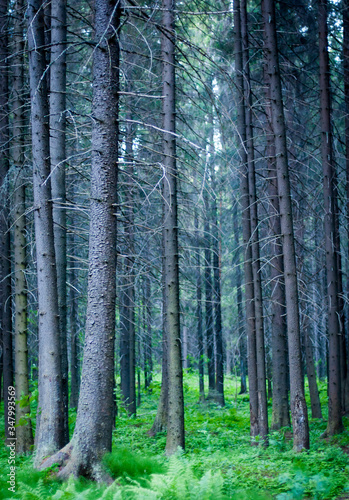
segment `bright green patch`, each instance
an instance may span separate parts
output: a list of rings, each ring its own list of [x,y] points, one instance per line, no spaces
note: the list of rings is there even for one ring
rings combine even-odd
[[[326,428],[326,420],[310,420],[311,451],[297,454],[292,451],[291,428],[286,428],[270,434],[268,448],[250,445],[249,428],[249,404],[248,395],[239,395],[239,386],[236,378],[226,377],[226,407],[222,408],[212,403],[199,404],[198,375],[189,370],[184,374],[186,433],[186,452],[168,460],[164,455],[166,436],[165,432],[151,438],[147,433],[155,418],[160,389],[160,383],[158,378],[152,383],[152,393],[142,393],[142,404],[137,410],[137,417],[128,417],[120,402],[113,438],[113,452],[105,457],[104,463],[111,476],[117,478],[111,486],[97,485],[85,480],[70,480],[63,484],[56,480],[52,471],[40,472],[33,470],[30,458],[17,457],[16,484],[16,494],[9,493],[6,475],[8,471],[8,451],[4,446],[0,451],[0,465],[2,472],[0,480],[0,499],[14,498],[26,500],[66,500],[70,499],[143,500],[151,499],[186,500],[217,500],[222,499],[247,500],[336,499],[349,493],[349,419],[343,419],[347,431],[329,440],[323,440],[321,436]],[[327,413],[325,383],[320,383],[320,392],[324,417]],[[69,411],[70,432],[74,429],[76,415],[74,410]],[[36,400],[31,402],[34,416]],[[3,414],[0,422],[3,426]]]

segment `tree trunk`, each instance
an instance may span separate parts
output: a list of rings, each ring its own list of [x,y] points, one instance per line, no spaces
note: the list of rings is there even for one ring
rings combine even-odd
[[[302,379],[300,331],[297,275],[294,239],[292,209],[286,138],[286,132],[282,96],[277,44],[275,13],[275,3],[271,0],[262,0],[262,12],[264,32],[264,53],[270,85],[272,126],[275,139],[276,167],[277,171],[278,189],[280,207],[281,233],[284,262],[288,341],[290,374],[290,388],[291,406],[294,440],[293,446],[295,451],[309,448],[309,434],[307,410]]]
[[[162,5],[163,10],[162,25],[163,30],[161,38],[163,95],[163,145],[163,166],[164,170],[163,193],[164,270],[164,281],[166,298],[165,305],[165,321],[168,344],[168,410],[166,454],[170,455],[176,452],[178,447],[184,448],[184,410],[180,330],[179,301],[179,278],[178,245],[177,189],[176,143],[174,134],[176,129],[175,124],[175,47],[174,0],[163,0]]]
[[[267,150],[268,172],[268,187],[270,226],[273,239],[271,244],[270,275],[272,291],[271,296],[272,352],[272,372],[273,390],[272,413],[272,422],[271,429],[276,430],[290,425],[288,394],[288,388],[289,384],[288,377],[286,313],[285,304],[284,271],[284,267],[282,249],[280,211],[278,193],[274,137],[272,129],[272,121],[270,105],[266,106],[268,121]],[[270,103],[270,86],[266,84],[266,96],[267,104]],[[267,81],[268,75],[266,70],[264,74],[265,81]]]
[[[16,453],[30,453],[33,443],[33,433],[30,419],[26,418],[26,414],[30,413],[29,398],[28,359],[27,334],[27,286],[25,274],[26,268],[26,231],[24,157],[25,131],[26,122],[24,112],[24,96],[25,92],[24,83],[24,35],[23,30],[24,4],[23,0],[17,0],[15,8],[14,29],[13,89],[14,94],[12,111],[13,115],[13,141],[12,150],[13,162],[16,169],[16,183],[14,187],[14,196],[15,218],[13,239],[14,243],[15,304],[15,375],[16,399],[23,401],[16,405]]]
[[[80,380],[79,365],[79,361],[78,356],[79,352],[78,347],[78,332],[77,328],[78,314],[78,303],[76,289],[76,272],[74,268],[75,262],[73,261],[70,273],[70,285],[69,295],[70,313],[69,317],[70,329],[70,341],[71,351],[70,366],[71,386],[70,399],[69,404],[71,408],[77,408],[78,404]],[[72,250],[74,247],[74,238],[72,238]]]
[[[211,270],[212,268],[211,263],[212,259],[209,215],[210,213],[207,187],[204,191],[205,216],[204,223],[204,237],[205,241],[204,260],[205,260],[204,267],[205,293],[205,319],[206,335],[207,357],[208,381],[208,399],[214,399],[215,393],[215,373],[214,350],[214,330],[213,307],[213,288]]]
[[[50,90],[50,143],[51,165],[51,176],[53,207],[54,235],[57,276],[60,333],[61,339],[61,362],[63,414],[63,424],[64,444],[68,443],[69,439],[68,412],[68,367],[67,344],[67,315],[66,292],[67,263],[66,232],[66,189],[65,185],[66,149],[66,121],[65,117],[66,107],[66,52],[67,48],[66,31],[66,0],[51,0],[51,33]]]
[[[250,405],[250,432],[253,444],[255,437],[259,434],[258,421],[257,369],[256,338],[253,276],[252,265],[252,250],[250,241],[251,235],[251,227],[249,197],[249,183],[248,172],[247,153],[245,145],[246,141],[246,123],[243,86],[243,69],[242,46],[241,23],[240,0],[234,0],[235,60],[237,86],[239,91],[237,126],[239,136],[240,170],[240,180],[242,215],[242,226],[244,250],[245,299],[248,346],[248,370]]]
[[[201,248],[200,243],[199,224],[197,212],[195,208],[194,222],[196,241],[197,246],[196,265],[196,305],[197,327],[197,333],[199,357],[198,363],[199,377],[199,387],[200,401],[203,402],[205,398],[204,383],[204,351],[203,334],[202,311],[202,296],[201,257]]]
[[[145,319],[145,323],[144,327],[145,331],[144,361],[145,367],[144,366],[145,379],[145,389],[147,390],[152,382],[152,373],[153,369],[152,356],[152,327],[151,323],[152,319],[151,310],[151,284],[149,276],[145,275],[144,297]]]
[[[322,418],[321,406],[320,401],[318,388],[317,386],[316,373],[313,354],[313,350],[311,341],[309,333],[309,321],[306,317],[304,328],[304,341],[305,345],[306,365],[307,375],[309,387],[312,414],[312,418]]]
[[[328,407],[329,413],[326,434],[331,436],[343,430],[341,399],[340,347],[340,338],[341,334],[339,322],[338,283],[338,273],[336,249],[336,228],[335,191],[335,170],[332,141],[330,86],[329,61],[327,43],[327,0],[319,0],[319,49],[320,71],[320,104],[321,126],[321,152],[323,171],[323,186],[325,215],[324,220],[324,227],[326,262],[328,321],[329,343],[329,373],[328,390],[329,396]]]
[[[216,187],[214,168],[213,167],[212,172],[213,195],[212,206],[213,223],[212,226],[213,252],[213,275],[214,309],[214,322],[216,346],[216,383],[215,388],[216,392],[215,399],[218,405],[225,406],[224,395],[224,371],[223,348],[222,316],[221,305],[221,291],[220,248],[219,241],[220,243],[217,210],[217,204],[215,191]]]
[[[168,340],[166,320],[166,311],[167,309],[166,304],[167,296],[165,284],[165,256],[163,251],[162,253],[162,330],[163,328],[162,337],[162,372],[161,391],[156,416],[152,427],[148,432],[149,436],[154,436],[158,433],[166,430],[168,419],[168,394],[169,374],[168,367],[169,369],[168,354]],[[161,244],[164,249],[164,241],[165,235],[163,230],[162,235],[163,240]]]
[[[95,45],[93,61],[93,116],[90,214],[89,255],[88,293],[86,329],[80,395],[75,430],[70,443],[59,452],[44,463],[42,467],[47,467],[54,463],[65,464],[58,474],[62,479],[72,474],[76,476],[83,476],[99,480],[103,479],[100,460],[104,453],[111,451],[114,414],[113,399],[116,275],[116,221],[115,217],[116,205],[118,158],[118,100],[119,78],[119,38],[120,6],[119,1],[95,0]]]
[[[9,184],[7,176],[9,168],[9,150],[8,143],[9,139],[8,102],[9,89],[8,88],[8,64],[7,60],[8,54],[8,23],[7,0],[1,0],[0,5],[0,62],[1,66],[0,81],[0,321],[2,346],[3,366],[3,390],[4,406],[5,428],[5,437],[9,438],[8,421],[8,388],[13,386],[13,364],[12,341],[12,322],[11,299],[11,267],[10,234],[9,227],[8,192]]]
[[[49,127],[48,120],[49,114],[46,81],[43,77],[46,68],[44,30],[43,5],[40,0],[30,0],[28,8],[29,12],[28,39],[29,61],[29,69],[31,96],[32,149],[33,159],[34,220],[36,247],[38,290],[39,332],[39,401],[38,405],[40,418],[36,439],[37,446],[35,462],[37,466],[44,457],[50,455],[59,449],[64,443],[64,437],[62,431],[63,418],[61,360],[61,347],[60,342],[56,268],[54,246],[51,185],[49,177],[50,171]]]
[[[124,402],[129,415],[136,415],[136,409],[135,352],[136,347],[135,338],[135,270],[134,255],[135,251],[134,246],[134,219],[133,208],[134,198],[133,176],[134,170],[133,163],[134,159],[133,152],[133,132],[131,123],[127,123],[126,128],[125,148],[126,166],[126,172],[128,181],[126,191],[126,202],[124,228],[124,237],[126,241],[126,255],[123,268],[124,276],[124,284],[122,294],[124,301],[121,334],[122,351],[121,362],[121,386]],[[129,109],[127,115],[128,120],[133,119]]]
[[[246,344],[245,333],[243,323],[244,319],[243,316],[242,282],[242,278],[240,260],[239,223],[238,225],[237,203],[234,203],[233,214],[233,226],[235,245],[235,256],[234,254],[232,265],[235,270],[235,283],[232,285],[236,287],[237,293],[238,324],[239,346],[240,368],[240,394],[243,394],[247,392],[246,370],[247,368]]]
[[[266,375],[264,333],[264,326],[260,261],[258,219],[254,151],[252,113],[252,99],[251,84],[249,64],[249,51],[248,28],[246,0],[241,0],[241,9],[240,7],[241,21],[242,54],[243,64],[243,89],[245,112],[246,136],[247,157],[248,161],[249,193],[250,219],[251,231],[252,255],[252,266],[254,289],[255,323],[256,333],[257,373],[258,404],[258,418],[259,434],[266,443],[268,432],[268,415],[267,406]]]
[[[345,144],[346,166],[346,212],[347,220],[349,220],[349,0],[343,0],[343,52],[344,86],[345,110]],[[344,390],[344,410],[349,413],[349,368],[348,370],[349,361],[348,356],[345,362],[347,366]],[[347,238],[349,241],[349,224],[347,227]],[[344,343],[348,340],[344,337]],[[349,246],[348,248],[348,254],[349,252]]]

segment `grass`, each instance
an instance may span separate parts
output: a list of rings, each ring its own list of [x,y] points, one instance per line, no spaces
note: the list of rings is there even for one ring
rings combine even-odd
[[[257,446],[251,447],[249,437],[249,404],[248,395],[238,395],[239,388],[235,377],[227,377],[225,383],[226,407],[221,408],[211,403],[199,404],[198,379],[197,374],[188,372],[184,377],[186,436],[186,451],[168,460],[164,455],[166,437],[165,432],[153,438],[147,435],[155,416],[160,389],[160,384],[157,378],[153,384],[151,394],[142,394],[142,403],[137,412],[137,417],[128,417],[120,404],[113,439],[113,452],[105,457],[104,464],[116,481],[109,487],[94,484],[85,480],[71,480],[63,484],[56,481],[53,471],[39,472],[33,470],[30,457],[17,457],[16,470],[16,494],[9,493],[7,482],[8,465],[7,461],[8,451],[4,446],[0,452],[0,465],[3,472],[0,482],[0,499],[15,498],[23,500],[54,499],[99,499],[173,499],[177,500],[262,499],[286,500],[311,498],[316,499],[349,498],[349,419],[344,419],[346,431],[330,440],[324,440],[320,437],[326,427],[326,420],[310,420],[311,442],[311,451],[295,454],[292,450],[292,443],[289,438],[291,429],[287,428],[271,433],[269,447],[265,449]],[[320,392],[324,416],[326,416],[326,386],[320,383]],[[70,425],[72,431],[75,421],[75,411],[70,411]]]

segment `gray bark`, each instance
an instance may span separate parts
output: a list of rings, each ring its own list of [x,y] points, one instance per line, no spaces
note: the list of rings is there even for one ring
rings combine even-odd
[[[165,304],[165,321],[168,344],[168,413],[167,429],[166,454],[170,455],[176,452],[178,447],[184,448],[185,444],[184,435],[184,408],[180,333],[178,240],[177,189],[176,144],[174,133],[176,129],[175,124],[175,45],[174,0],[163,0],[162,4],[163,12],[162,22],[163,32],[161,37],[163,96],[163,140],[163,166],[164,170],[163,193],[164,271],[164,284],[166,297]]]
[[[37,446],[35,462],[37,466],[44,457],[50,455],[59,449],[63,443],[62,428],[63,409],[62,400],[61,352],[58,315],[57,279],[54,246],[51,186],[50,181],[48,105],[46,79],[42,78],[46,69],[43,10],[43,3],[39,0],[31,0],[28,5],[29,17],[28,34],[29,68],[31,95],[32,152],[33,160],[34,224],[35,229],[38,291],[39,339],[39,409],[40,421],[37,431],[36,442]]]
[[[249,186],[248,167],[246,145],[246,123],[243,86],[243,67],[240,0],[234,0],[235,60],[237,86],[239,90],[238,115],[237,126],[239,135],[240,171],[240,182],[242,213],[242,226],[244,250],[245,305],[246,309],[246,318],[248,345],[248,372],[250,403],[250,432],[253,444],[255,437],[259,434],[258,421],[257,367],[256,340],[256,332],[254,298],[254,287],[252,266],[251,227],[249,196]]]
[[[214,310],[214,322],[216,346],[216,391],[215,400],[219,405],[224,406],[224,371],[223,348],[222,316],[221,303],[221,286],[220,253],[220,243],[217,210],[217,203],[215,190],[216,188],[215,176],[213,167],[212,172],[213,194],[212,207],[213,225],[212,223],[213,256],[213,274]]]
[[[266,108],[268,120],[267,152],[268,170],[268,187],[270,226],[271,232],[273,239],[271,246],[270,273],[271,285],[272,289],[271,296],[272,350],[272,374],[273,390],[272,413],[272,420],[271,429],[277,430],[285,426],[289,426],[290,422],[288,392],[289,383],[288,378],[286,312],[285,304],[284,271],[281,236],[281,228],[276,166],[275,161],[275,145],[271,122],[270,97],[270,87],[266,84],[266,92],[267,104]],[[264,78],[267,82],[268,75],[265,70]]]
[[[211,244],[210,223],[209,219],[210,213],[210,209],[207,190],[207,187],[204,192],[205,217],[204,224],[204,238],[205,242],[204,257],[204,271],[205,293],[205,321],[206,337],[207,359],[208,381],[208,399],[214,399],[215,395],[215,371],[214,348],[214,329],[213,306],[213,294],[212,269],[212,257]]]
[[[16,453],[29,453],[33,444],[33,437],[31,421],[25,417],[30,411],[29,400],[28,357],[27,334],[27,286],[25,274],[26,268],[26,231],[25,200],[24,143],[26,122],[24,108],[24,97],[25,93],[24,82],[24,35],[23,31],[24,5],[23,0],[17,0],[15,7],[14,30],[14,54],[12,71],[13,75],[13,91],[14,95],[12,109],[13,118],[12,127],[13,132],[12,151],[13,162],[16,169],[16,182],[14,188],[14,211],[15,215],[14,230],[14,264],[15,286],[15,376],[16,400],[22,399],[22,404],[16,404]],[[29,404],[23,404],[26,398]]]
[[[253,131],[252,108],[252,99],[251,84],[249,64],[249,47],[248,32],[247,9],[245,0],[241,0],[241,25],[242,47],[243,71],[243,91],[245,111],[246,137],[247,156],[248,164],[250,218],[251,232],[252,254],[252,266],[254,289],[255,322],[256,334],[257,374],[258,406],[258,420],[259,434],[266,443],[268,432],[268,414],[267,407],[266,374],[264,332],[264,326],[260,261],[259,236],[256,184]]]
[[[349,0],[343,0],[343,59],[344,81],[345,114],[345,143],[346,165],[346,216],[349,221]],[[348,349],[346,354],[347,354],[345,362],[346,366],[344,385],[344,410],[349,413],[349,368]],[[349,238],[349,226],[348,224],[347,234],[347,238]],[[344,335],[344,343],[346,343],[346,339]],[[348,339],[348,332],[346,332],[346,336]],[[348,289],[348,282],[347,287]]]
[[[66,161],[66,121],[65,117],[66,107],[66,52],[67,48],[66,33],[66,0],[51,0],[51,23],[50,100],[50,144],[51,166],[51,179],[53,204],[54,238],[57,274],[59,317],[61,344],[61,363],[63,412],[63,423],[64,445],[69,441],[68,410],[68,368],[67,345],[67,315],[66,292],[67,265],[66,222],[66,211],[65,207],[66,201],[65,175]]]
[[[202,309],[202,296],[201,257],[201,250],[200,243],[199,224],[197,210],[195,209],[194,221],[196,241],[197,246],[196,265],[196,305],[197,327],[198,350],[199,352],[198,368],[199,372],[199,385],[200,401],[204,401],[205,397],[204,384],[204,353],[203,332]]]
[[[111,450],[114,414],[113,397],[114,375],[115,304],[116,286],[116,203],[118,160],[118,100],[119,78],[119,51],[118,34],[120,14],[119,1],[95,0],[95,44],[93,63],[93,110],[91,189],[90,212],[88,296],[85,341],[79,401],[76,424],[73,436],[69,444],[59,452],[44,463],[43,467],[49,466],[53,463],[65,464],[58,475],[63,478],[72,474],[76,476],[81,475],[99,480],[103,478],[100,462],[102,455]]]
[[[13,364],[12,341],[12,322],[11,299],[11,263],[10,242],[9,219],[8,203],[9,189],[8,175],[9,165],[9,151],[8,142],[9,138],[8,103],[8,64],[7,60],[8,52],[8,23],[7,0],[1,0],[0,5],[0,116],[0,329],[0,333],[3,362],[3,386],[5,429],[5,436],[9,438],[8,427],[8,388],[13,386]]]
[[[298,293],[296,262],[294,239],[291,194],[288,164],[288,156],[286,140],[286,133],[278,55],[275,16],[275,3],[271,0],[262,0],[262,11],[264,34],[264,53],[271,90],[271,99],[270,103],[273,129],[275,140],[276,163],[281,223],[281,233],[284,262],[288,341],[290,376],[290,389],[291,409],[294,440],[293,445],[296,452],[309,448],[309,434],[307,410],[302,379],[300,332]]]
[[[122,296],[123,302],[121,309],[121,358],[120,362],[121,388],[125,405],[129,415],[136,415],[135,360],[135,268],[134,255],[135,251],[134,246],[134,225],[133,202],[134,193],[133,180],[133,173],[134,169],[133,164],[134,159],[133,154],[133,134],[132,125],[128,123],[126,129],[126,159],[127,165],[126,170],[128,181],[126,192],[126,202],[124,228],[124,235],[126,243],[126,256],[124,259],[123,274],[124,273]],[[133,118],[128,110],[127,116],[130,121]]]
[[[329,413],[326,434],[333,435],[343,430],[341,399],[340,344],[341,336],[339,318],[340,314],[338,296],[338,262],[336,252],[336,236],[335,169],[332,142],[330,84],[329,61],[327,42],[327,0],[319,0],[319,49],[320,71],[320,98],[321,132],[321,152],[323,171],[323,187],[325,215],[324,220],[324,227],[326,263],[328,321],[329,351],[329,362],[328,369],[329,373],[328,388],[329,401],[328,406]]]

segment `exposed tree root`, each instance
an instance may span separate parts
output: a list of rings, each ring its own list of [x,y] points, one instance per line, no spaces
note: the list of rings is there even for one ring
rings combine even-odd
[[[55,465],[59,465],[59,470],[56,477],[62,480],[66,480],[71,476],[77,478],[81,476],[95,481],[101,483],[111,484],[114,480],[103,468],[101,464],[97,459],[91,463],[83,458],[83,454],[78,452],[74,447],[72,440],[66,446],[56,453],[43,461],[39,467],[39,470],[44,470]]]

